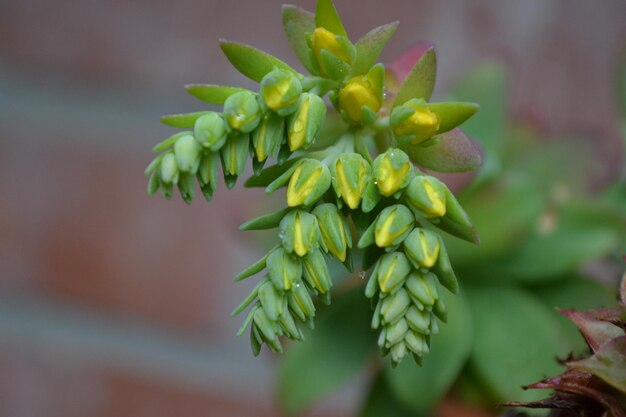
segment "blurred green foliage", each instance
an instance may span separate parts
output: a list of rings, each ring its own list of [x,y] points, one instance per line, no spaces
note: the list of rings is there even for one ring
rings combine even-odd
[[[574,326],[556,312],[555,307],[585,309],[616,304],[617,288],[589,276],[588,264],[593,261],[597,269],[619,270],[626,245],[626,185],[622,177],[604,190],[590,191],[588,168],[593,166],[592,154],[578,140],[547,140],[527,127],[513,124],[506,116],[506,72],[501,66],[489,62],[470,74],[450,95],[455,99],[477,101],[482,110],[465,125],[465,132],[483,146],[485,164],[462,193],[460,200],[480,233],[481,243],[477,246],[453,238],[445,240],[462,287],[460,297],[448,297],[449,320],[433,343],[432,355],[425,357],[422,368],[408,361],[393,369],[380,362],[370,349],[374,332],[369,329],[367,317],[353,317],[362,313],[362,285],[351,289],[344,302],[332,304],[325,313],[329,319],[320,321],[317,331],[308,335],[308,342],[289,348],[282,363],[280,378],[280,401],[288,414],[296,414],[358,374],[375,373],[371,387],[360,416],[426,415],[450,391],[467,401],[492,405],[505,401],[531,401],[546,396],[541,392],[523,391],[520,387],[561,370],[555,359],[584,347]]]

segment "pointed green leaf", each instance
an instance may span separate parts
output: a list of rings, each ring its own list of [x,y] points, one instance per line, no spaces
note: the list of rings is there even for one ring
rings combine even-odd
[[[245,88],[228,86],[224,86],[208,84],[189,84],[185,86],[188,93],[197,98],[208,103],[220,105],[223,104],[228,97],[238,92],[247,90]]]
[[[375,351],[374,335],[369,328],[371,316],[369,301],[362,296],[361,289],[356,289],[346,294],[339,295],[328,308],[322,309],[316,321],[316,330],[306,334],[306,343],[294,345],[286,352],[279,371],[278,396],[281,406],[289,415],[297,413],[347,382],[361,371]]]
[[[306,34],[312,34],[315,29],[315,16],[310,12],[294,5],[283,5],[282,12],[282,21],[284,30],[290,47],[304,67],[311,73],[316,73],[315,68],[311,62],[311,56],[310,49],[307,43]]]
[[[322,27],[337,35],[348,37],[342,22],[334,5],[332,0],[318,0],[315,13],[315,21],[316,27]]]
[[[396,30],[398,26],[399,22],[395,21],[378,27],[369,32],[357,41],[355,45],[356,49],[356,60],[352,67],[351,76],[361,75],[367,73],[372,66],[375,65],[382,50]]]
[[[199,112],[178,114],[165,115],[161,117],[161,123],[169,126],[181,128],[193,128],[197,119],[210,112],[204,111]]]
[[[422,367],[418,367],[413,361],[406,360],[399,364],[395,370],[388,365],[384,371],[384,376],[394,397],[404,406],[420,415],[427,415],[443,397],[456,379],[467,360],[471,351],[473,343],[472,334],[472,321],[467,302],[463,296],[449,296],[447,300],[447,307],[452,318],[449,324],[440,327],[440,334],[433,336],[431,353],[424,357]]]
[[[434,47],[430,47],[415,64],[401,86],[396,96],[394,103],[394,107],[400,105],[413,98],[420,98],[426,101],[430,100],[435,86],[437,65],[436,54]]]
[[[476,113],[480,106],[478,104],[469,102],[441,102],[437,103],[429,103],[428,108],[437,115],[440,121],[438,132],[444,133],[460,125]]]
[[[231,42],[221,39],[220,44],[222,50],[233,66],[245,76],[255,81],[260,82],[266,74],[276,68],[289,71],[299,77],[298,73],[286,63],[273,56],[254,47],[239,43]]]
[[[274,228],[279,226],[280,222],[285,215],[289,212],[289,209],[284,209],[272,213],[260,216],[254,219],[248,221],[239,226],[240,231],[258,230],[262,230]]]
[[[431,146],[425,147],[405,145],[401,147],[409,156],[413,162],[423,167],[434,171],[450,173],[459,172],[466,172],[478,169],[482,163],[482,158],[480,149],[477,144],[468,138],[461,130],[457,128],[445,133],[435,136],[436,140],[435,144]]]
[[[243,186],[248,188],[259,187],[266,187],[292,167],[294,164],[300,160],[300,158],[295,158],[285,162],[281,165],[277,164],[264,169],[257,175],[255,175],[247,179]]]

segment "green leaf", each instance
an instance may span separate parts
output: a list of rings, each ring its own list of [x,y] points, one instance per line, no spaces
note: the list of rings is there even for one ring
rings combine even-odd
[[[226,86],[207,84],[189,84],[185,86],[188,93],[197,98],[208,103],[220,105],[223,104],[228,97],[240,91],[246,91],[245,88]]]
[[[569,352],[582,353],[587,351],[587,345],[576,326],[563,314],[558,313],[555,309],[569,309],[581,311],[615,305],[615,292],[602,284],[582,277],[572,277],[555,283],[532,287],[533,294],[552,311],[552,316],[556,319],[566,335],[568,342],[567,348],[562,352],[557,352],[558,357],[565,357]]]
[[[203,111],[199,112],[178,114],[165,115],[161,117],[161,123],[174,127],[183,128],[193,128],[197,119],[204,115],[208,113],[207,111]]]
[[[450,173],[459,172],[468,172],[478,169],[482,163],[482,158],[480,150],[476,143],[469,139],[461,130],[457,128],[445,133],[435,136],[436,141],[434,145],[426,147],[413,146],[407,145],[401,147],[409,156],[413,162],[423,167],[434,171]]]
[[[404,406],[420,415],[425,414],[433,409],[445,395],[461,371],[472,349],[472,321],[467,302],[463,296],[450,296],[445,299],[450,319],[448,324],[440,326],[440,334],[433,336],[431,353],[424,358],[422,367],[418,367],[413,361],[405,360],[395,370],[388,365],[384,371],[385,378],[394,397]]]
[[[543,376],[557,374],[561,368],[555,360],[555,355],[566,347],[566,338],[550,311],[538,300],[523,290],[511,287],[491,286],[466,287],[474,325],[474,346],[470,358],[470,365],[475,373],[490,391],[496,401],[533,401],[544,397],[546,393],[534,391],[524,391],[521,386],[540,380]]]
[[[281,165],[277,164],[264,169],[257,175],[248,178],[244,184],[244,186],[248,188],[261,187],[266,187],[275,180],[288,170],[297,162],[302,158],[295,158],[285,162]]]
[[[398,26],[399,22],[396,21],[380,26],[370,31],[357,41],[355,45],[356,49],[356,57],[355,62],[352,67],[351,76],[361,75],[367,73],[373,65],[375,65],[382,50],[396,30]]]
[[[318,0],[315,13],[315,21],[316,27],[322,27],[337,35],[348,37],[342,22],[334,5],[332,0]]]
[[[269,54],[251,46],[239,43],[231,42],[221,39],[220,44],[221,48],[224,53],[233,66],[245,76],[255,81],[260,82],[266,74],[276,68],[289,71],[298,77],[300,77],[298,73],[286,63],[274,57]]]
[[[487,63],[478,67],[473,71],[458,85],[453,90],[453,97],[457,100],[464,100],[476,102],[481,106],[481,111],[463,125],[463,130],[471,137],[479,141],[484,152],[484,163],[479,175],[474,182],[474,187],[495,175],[501,170],[501,164],[506,141],[507,127],[506,104],[506,69],[498,63]]]
[[[368,301],[362,294],[362,289],[358,288],[348,293],[337,297],[327,309],[322,309],[316,321],[316,330],[306,334],[306,342],[291,346],[286,352],[279,371],[278,396],[282,409],[291,414],[297,413],[350,380],[362,369],[375,351],[375,336],[370,329],[371,309]]]
[[[241,231],[258,230],[262,230],[274,228],[279,226],[280,222],[284,216],[288,213],[290,209],[286,208],[269,214],[266,214],[250,220],[242,224],[239,228]]]
[[[390,389],[383,376],[380,372],[373,382],[368,394],[363,408],[359,413],[359,417],[415,417],[417,415],[401,405],[394,397],[390,391]]]
[[[478,104],[469,102],[439,102],[437,103],[430,103],[426,106],[434,113],[435,113],[440,121],[439,132],[446,132],[460,125],[476,113],[480,106]]]
[[[434,47],[430,47],[415,64],[399,89],[394,102],[394,107],[400,105],[413,98],[421,98],[426,101],[430,100],[435,86],[437,65],[436,54]]]
[[[606,344],[591,357],[578,361],[568,362],[568,366],[578,369],[586,371],[598,377],[619,390],[623,393],[626,393],[626,336],[622,336],[611,341]]]
[[[315,29],[315,18],[313,13],[293,5],[283,5],[282,10],[282,18],[283,28],[287,38],[290,47],[304,67],[311,73],[316,73],[315,68],[311,62],[311,58],[310,49],[307,43],[306,37],[307,33],[312,34]]]

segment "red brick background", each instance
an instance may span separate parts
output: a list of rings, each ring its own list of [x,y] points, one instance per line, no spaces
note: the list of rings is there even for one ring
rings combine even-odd
[[[161,114],[202,108],[201,104],[185,95],[182,84],[200,82],[252,85],[232,70],[219,52],[218,37],[251,43],[296,64],[281,33],[279,1],[89,1],[5,0],[0,3],[0,417],[43,416],[257,416],[277,414],[273,391],[274,369],[271,355],[252,359],[246,341],[233,337],[239,323],[227,315],[253,283],[233,284],[230,277],[258,257],[263,249],[260,235],[238,233],[238,224],[269,207],[271,200],[258,191],[220,188],[211,206],[199,199],[191,205],[146,197],[143,170],[150,159],[149,148],[172,130],[157,123]],[[388,1],[336,2],[354,39],[379,23],[400,19],[401,26],[383,57],[388,60],[419,39],[434,40],[440,54],[440,92],[471,67],[487,57],[504,61],[510,70],[511,94],[508,105],[511,113],[530,119],[555,135],[581,129],[599,133],[593,137],[606,162],[606,176],[622,164],[616,149],[616,117],[615,75],[626,52],[626,3],[620,0],[498,1]],[[358,384],[311,411],[310,415],[351,415],[362,394]],[[297,3],[312,10],[313,0]]]

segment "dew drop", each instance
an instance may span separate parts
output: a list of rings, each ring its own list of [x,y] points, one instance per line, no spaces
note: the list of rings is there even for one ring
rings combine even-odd
[[[301,284],[300,283],[296,283],[295,287],[298,288],[299,288]]]
[[[359,274],[358,274],[361,279],[364,279],[366,275],[366,272],[364,271],[360,271]]]

